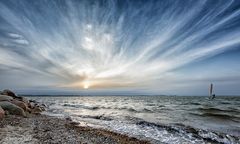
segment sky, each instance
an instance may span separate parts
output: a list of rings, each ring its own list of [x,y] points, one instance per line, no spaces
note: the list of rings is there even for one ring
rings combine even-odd
[[[176,95],[208,95],[209,84],[214,83],[214,92],[218,95],[240,95],[240,1],[228,0],[147,0],[51,0],[0,0],[0,89],[11,89],[21,94],[94,94],[98,95],[110,94],[119,95],[123,94]]]

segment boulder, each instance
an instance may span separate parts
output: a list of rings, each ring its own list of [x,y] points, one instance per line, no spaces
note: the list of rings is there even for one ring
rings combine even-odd
[[[30,99],[29,102],[37,103],[37,101],[33,100]]]
[[[18,115],[26,117],[26,114],[22,108],[18,106],[11,103],[12,102],[4,101],[0,101],[0,105],[4,111],[8,111],[10,115],[11,114],[14,115]]]
[[[14,104],[21,108],[25,111],[30,112],[31,111],[28,107],[26,103],[23,102],[16,99],[12,99],[10,102],[13,104]]]
[[[33,109],[35,107],[35,103],[31,102],[29,102],[28,105],[29,108]]]
[[[35,114],[39,114],[43,111],[42,110],[39,106],[35,106],[31,111],[31,113]]]
[[[22,99],[20,100],[27,104],[29,103],[29,100],[26,98],[21,96],[20,98]]]
[[[0,101],[9,101],[13,99],[11,96],[4,95],[0,95]]]
[[[15,98],[19,97],[13,92],[10,90],[6,89],[2,91],[1,94],[4,95],[10,96],[14,98]]]
[[[5,114],[5,112],[0,105],[0,119],[4,118]]]

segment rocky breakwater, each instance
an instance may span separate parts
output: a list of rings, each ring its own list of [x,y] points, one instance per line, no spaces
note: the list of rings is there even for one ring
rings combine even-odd
[[[45,110],[45,105],[37,103],[36,101],[30,100],[29,100],[25,97],[19,96],[15,94],[15,93],[10,90],[2,90],[4,91],[0,91],[0,119],[2,119],[6,116],[4,115],[19,115],[25,117],[26,117],[30,114],[39,114],[43,111]]]

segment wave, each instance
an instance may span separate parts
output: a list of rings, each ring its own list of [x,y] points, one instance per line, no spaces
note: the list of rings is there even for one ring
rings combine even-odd
[[[171,133],[175,133],[179,131],[173,127],[167,125],[159,124],[155,123],[142,120],[143,121],[140,121],[136,122],[136,125],[138,125],[150,127],[154,127],[159,129],[163,129],[166,130]]]
[[[111,107],[101,106],[98,108],[105,109],[109,109],[122,110],[126,110],[130,112],[139,112],[139,111],[133,108],[129,107]]]
[[[219,114],[220,113],[213,113],[208,112],[199,114],[195,113],[190,113],[190,114],[202,117],[209,117],[221,120],[225,120],[230,121],[228,120],[235,122],[240,122],[240,117],[238,117],[236,116],[223,113]]]
[[[68,107],[81,108],[92,110],[103,109],[110,109],[121,110],[125,110],[131,112],[139,113],[141,112],[152,113],[153,111],[147,108],[145,108],[138,110],[131,107],[114,107],[98,106],[90,106],[78,104],[63,104],[64,107]]]
[[[165,130],[172,134],[176,134],[176,135],[193,137],[196,139],[201,140],[208,143],[228,143],[226,144],[238,143],[240,140],[238,137],[227,134],[219,133],[211,131],[205,130],[200,129],[189,126],[187,126],[183,124],[178,124],[168,125],[158,124],[150,122],[144,121],[135,122],[137,123],[135,124],[138,125],[145,127],[151,127],[163,130]]]
[[[220,104],[230,104],[232,103],[226,102],[220,102]]]
[[[85,109],[96,110],[100,108],[96,106],[89,106],[78,104],[77,105],[73,104],[63,104],[63,106],[70,107],[79,108],[83,108]]]
[[[199,103],[192,102],[188,104],[195,105],[202,105]]]
[[[123,107],[121,108],[113,108],[115,109],[122,110],[126,110],[130,112],[139,112],[139,111],[133,108]]]
[[[200,115],[204,116],[213,117],[224,119],[237,119],[238,117],[230,115],[224,114],[208,113],[204,113]]]
[[[160,105],[157,107],[166,107],[164,105]]]
[[[201,105],[201,103],[193,102],[189,102],[185,103],[180,104],[182,105]]]
[[[211,108],[197,108],[197,110],[202,111],[215,112],[225,112],[223,111],[228,112],[228,110],[218,109],[220,108],[215,108],[209,107]]]
[[[139,121],[143,121],[143,119],[141,118],[129,116],[124,116],[125,120],[132,121],[134,123]]]
[[[146,106],[156,106],[158,104],[154,103],[147,103]]]
[[[105,109],[110,109],[121,110],[125,110],[130,112],[134,112],[138,113],[143,112],[152,113],[153,111],[147,108],[139,109],[139,110],[129,107],[107,107],[103,106],[98,108]]]
[[[145,108],[144,107],[143,112],[152,113],[153,113],[153,111],[149,109]]]
[[[153,113],[153,111],[147,108],[139,109],[139,110],[132,108],[125,107],[119,108],[120,107],[115,107],[112,109],[122,110],[126,110],[130,112],[140,113],[144,112],[145,113]]]
[[[64,111],[62,109],[52,108],[51,109],[47,109],[47,111],[45,112],[56,114],[63,114]]]
[[[105,115],[90,116],[92,115],[78,115],[78,117],[84,118],[88,118],[100,120],[104,120],[109,121],[113,120],[113,118],[104,116]]]
[[[203,112],[206,112],[209,113],[207,112],[212,113],[239,113],[239,110],[235,109],[223,109],[210,107],[208,108],[197,108],[196,110]]]

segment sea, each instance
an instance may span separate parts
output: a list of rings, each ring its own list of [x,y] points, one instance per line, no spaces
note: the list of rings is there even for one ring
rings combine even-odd
[[[30,98],[45,104],[48,107],[44,114],[61,118],[71,117],[75,121],[80,122],[80,125],[106,129],[112,131],[145,140],[149,140],[152,143],[177,144],[188,143],[198,144],[211,143],[236,144],[240,144],[240,96],[219,96],[212,100],[211,100],[206,96],[39,96]]]

